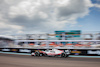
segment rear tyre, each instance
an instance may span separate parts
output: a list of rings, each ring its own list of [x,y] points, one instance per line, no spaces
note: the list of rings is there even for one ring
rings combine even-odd
[[[39,58],[40,54],[39,52],[35,52],[35,56],[38,56]]]

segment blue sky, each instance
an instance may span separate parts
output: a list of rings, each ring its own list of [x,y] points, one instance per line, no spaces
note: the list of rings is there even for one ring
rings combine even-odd
[[[93,4],[94,3],[100,4],[100,0],[91,0]]]
[[[76,30],[89,31],[99,31],[100,33],[100,8],[94,7],[92,7],[88,9],[90,10],[90,11],[88,15],[83,17],[84,18],[78,18],[77,21],[78,22],[75,26],[71,27],[69,25],[69,29],[73,30],[77,29]],[[100,4],[100,1],[92,0],[92,3],[99,4]]]
[[[94,7],[93,6],[90,10],[90,11],[89,15],[84,17],[85,18],[80,18],[76,20],[79,22],[81,22],[77,24],[82,25],[82,28],[80,28],[84,31],[100,31],[100,9],[98,9]]]

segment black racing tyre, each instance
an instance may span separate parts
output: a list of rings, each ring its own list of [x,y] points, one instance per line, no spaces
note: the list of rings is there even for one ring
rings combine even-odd
[[[39,52],[35,52],[35,56],[40,56],[40,53]]]
[[[61,56],[62,58],[66,58],[68,56],[64,53],[62,53]]]

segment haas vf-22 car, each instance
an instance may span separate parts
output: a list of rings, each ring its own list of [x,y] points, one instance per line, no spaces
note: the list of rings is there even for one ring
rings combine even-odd
[[[47,50],[43,51],[39,50],[36,51],[31,53],[31,56],[52,56],[57,57],[55,56],[62,57],[68,57],[71,51],[69,50],[63,50],[53,49],[51,50]]]

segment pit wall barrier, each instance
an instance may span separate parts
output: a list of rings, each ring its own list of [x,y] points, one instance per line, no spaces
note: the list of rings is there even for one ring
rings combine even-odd
[[[91,56],[100,56],[100,49],[69,49],[67,50],[71,50],[71,54],[69,55],[78,55]],[[47,50],[45,49],[37,49],[23,48],[0,48],[0,51],[3,52],[9,52],[22,53],[26,53],[31,54],[31,53],[36,51],[37,50]],[[68,49],[58,49],[60,50],[64,50],[64,51]]]

